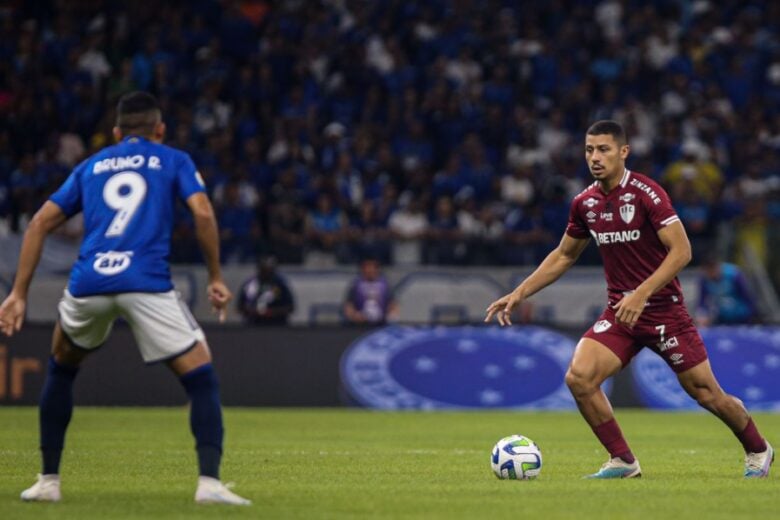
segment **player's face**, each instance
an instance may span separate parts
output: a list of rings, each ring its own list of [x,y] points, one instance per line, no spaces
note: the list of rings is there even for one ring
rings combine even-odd
[[[625,160],[628,155],[629,149],[627,144],[621,145],[611,134],[604,134],[602,135],[586,135],[585,155],[588,166],[593,177],[599,181],[608,181],[614,178],[621,178],[625,165]]]

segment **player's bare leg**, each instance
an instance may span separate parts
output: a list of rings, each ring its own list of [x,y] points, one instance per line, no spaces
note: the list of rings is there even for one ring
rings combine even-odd
[[[618,372],[621,368],[621,363],[619,358],[605,346],[589,338],[582,338],[578,344],[566,375],[565,381],[576,401],[582,415],[592,428],[614,418],[612,408],[610,403],[600,386],[607,378]]]
[[[728,426],[741,442],[746,453],[745,462],[745,477],[766,477],[774,458],[774,452],[771,446],[759,433],[741,400],[724,392],[718,383],[707,360],[692,368],[677,375],[681,385],[691,397],[695,399],[699,405],[711,412]]]
[[[65,365],[74,366],[79,366],[81,362],[92,352],[87,350],[78,348],[73,345],[64,333],[59,322],[57,322],[53,332],[51,353],[57,362]]]
[[[42,457],[42,471],[35,484],[21,493],[21,499],[25,501],[40,501],[55,502],[61,500],[59,469],[65,434],[73,411],[72,385],[78,371],[79,366],[90,352],[73,346],[57,323],[54,330],[52,341],[51,357],[49,361],[47,377],[40,401],[39,411],[40,442]]]
[[[565,378],[566,383],[572,394],[582,415],[591,427],[594,433],[610,454],[610,460],[596,473],[589,477],[594,478],[628,478],[641,476],[641,470],[638,463],[627,444],[614,417],[612,406],[600,385],[608,378],[621,370],[622,364],[619,358],[604,345],[589,338],[582,338],[578,344]]]
[[[212,359],[209,349],[205,343],[198,342],[194,347],[183,354],[168,361],[167,364],[172,371],[178,376],[182,376],[204,365],[211,363]]]
[[[211,363],[211,355],[205,342],[198,342],[193,348],[167,362],[172,371],[178,376],[190,399],[190,427],[195,438],[199,467],[199,478],[195,498],[195,502],[240,505],[250,505],[250,501],[239,496],[228,489],[219,479],[219,467],[221,462],[223,435],[222,417],[217,378]]]

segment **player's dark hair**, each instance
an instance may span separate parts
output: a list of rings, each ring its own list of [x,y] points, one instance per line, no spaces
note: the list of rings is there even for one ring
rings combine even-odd
[[[116,126],[120,129],[123,135],[134,134],[144,136],[149,136],[153,134],[156,124],[161,121],[161,113],[158,101],[153,95],[146,92],[138,91],[123,95],[120,99],[117,106]]]
[[[615,140],[615,141],[621,145],[626,144],[627,140],[625,130],[621,124],[613,120],[601,120],[592,124],[586,132],[587,135],[611,135]]]

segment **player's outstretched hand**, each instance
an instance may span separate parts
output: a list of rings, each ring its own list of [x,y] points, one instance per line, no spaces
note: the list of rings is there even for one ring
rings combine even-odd
[[[522,300],[522,298],[514,292],[512,292],[495,301],[488,306],[486,310],[487,315],[484,321],[489,323],[495,315],[501,326],[512,325],[511,318],[511,313],[515,310]]]
[[[26,300],[11,292],[6,298],[0,306],[0,330],[6,335],[10,337],[21,329],[25,314],[26,304]]]
[[[209,283],[207,288],[208,298],[212,307],[212,311],[218,315],[220,322],[224,322],[226,318],[228,304],[232,298],[232,293],[224,283],[223,281],[217,280]]]

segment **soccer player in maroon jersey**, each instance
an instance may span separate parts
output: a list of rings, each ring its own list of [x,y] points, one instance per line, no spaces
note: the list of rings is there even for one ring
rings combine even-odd
[[[663,358],[676,374],[681,385],[699,404],[719,418],[733,431],[745,449],[745,478],[766,477],[774,457],[773,448],[760,434],[741,401],[723,391],[713,374],[703,342],[686,309],[677,275],[691,260],[691,248],[685,231],[665,191],[650,178],[624,168],[630,150],[623,128],[617,122],[605,120],[594,123],[586,132],[585,157],[595,182],[573,199],[566,231],[560,243],[526,279],[510,293],[490,304],[485,321],[489,322],[495,316],[501,325],[511,325],[511,315],[521,302],[555,281],[573,265],[592,237],[596,241],[602,256],[608,289],[608,306],[596,322],[584,335],[577,346],[565,378],[581,413],[610,455],[610,460],[589,478],[628,478],[641,476],[641,470],[616,421],[609,400],[601,389],[602,382],[626,366],[643,347],[647,346]]]

